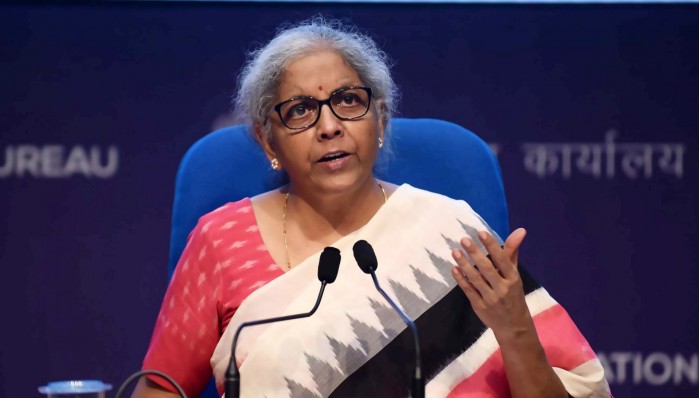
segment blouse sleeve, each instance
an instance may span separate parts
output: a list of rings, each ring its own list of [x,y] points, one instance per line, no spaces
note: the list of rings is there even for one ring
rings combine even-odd
[[[158,316],[148,351],[143,363],[143,369],[153,369],[161,371],[173,378],[183,389],[188,396],[194,397],[199,395],[211,377],[210,357],[219,339],[221,324],[220,314],[222,298],[221,268],[207,233],[206,225],[201,221],[190,234],[186,245],[167,290]],[[157,376],[148,376],[152,381],[170,391],[177,392],[166,380]]]

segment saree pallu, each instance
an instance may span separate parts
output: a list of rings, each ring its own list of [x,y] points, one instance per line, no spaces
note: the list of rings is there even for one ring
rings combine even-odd
[[[373,245],[379,264],[376,274],[382,287],[416,323],[419,333],[427,397],[508,397],[510,393],[495,335],[475,315],[468,300],[451,276],[452,249],[459,247],[458,240],[468,234],[478,244],[477,231],[485,230],[501,240],[466,203],[403,184],[365,226],[335,242],[333,246],[341,250],[342,260],[336,281],[328,286],[319,308],[312,317],[246,328],[240,335],[236,353],[241,375],[241,397],[408,397],[415,355],[411,331],[375,289],[372,279],[359,269],[352,254],[352,245],[362,238]],[[608,397],[609,392],[600,363],[586,341],[563,309],[524,270],[520,269],[528,305],[549,361],[571,396]],[[211,360],[217,383],[221,386],[230,357],[231,342],[238,325],[247,321],[308,312],[315,302],[320,286],[317,280],[319,253],[252,293],[240,306],[218,344]]]

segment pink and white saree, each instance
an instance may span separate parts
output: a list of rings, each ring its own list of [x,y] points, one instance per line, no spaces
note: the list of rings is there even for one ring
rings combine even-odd
[[[352,254],[352,245],[362,238],[374,247],[379,262],[377,276],[383,288],[417,324],[420,336],[427,397],[506,397],[510,395],[497,343],[492,332],[474,314],[468,301],[450,275],[452,264],[451,251],[466,234],[476,238],[477,230],[486,230],[497,236],[466,203],[403,185],[390,198],[367,225],[336,242],[333,246],[341,250],[342,260],[336,282],[328,286],[318,311],[309,318],[246,328],[238,339],[237,358],[240,364],[242,397],[403,397],[409,396],[409,384],[414,355],[411,334],[401,319],[375,289],[371,278],[359,269]],[[527,302],[550,363],[570,394],[575,397],[610,397],[602,366],[595,354],[562,307],[521,268]],[[320,287],[316,274],[320,252],[253,293],[240,306],[218,344],[211,360],[217,382],[221,385],[230,356],[231,342],[236,329],[242,322],[310,311]]]

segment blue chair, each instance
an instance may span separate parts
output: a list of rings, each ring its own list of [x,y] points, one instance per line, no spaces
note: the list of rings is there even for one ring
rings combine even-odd
[[[377,177],[396,184],[407,183],[413,186],[467,201],[498,234],[505,238],[509,233],[507,208],[499,165],[488,145],[473,133],[456,124],[434,119],[412,119],[396,118],[391,121],[393,154],[382,161],[377,170]],[[255,195],[273,189],[282,183],[279,173],[271,170],[267,159],[247,132],[245,126],[239,125],[218,130],[199,139],[187,152],[182,160],[177,174],[173,209],[169,261],[169,273],[170,277],[185,246],[187,237],[201,216],[226,203]],[[215,387],[211,383],[201,397],[218,397]]]

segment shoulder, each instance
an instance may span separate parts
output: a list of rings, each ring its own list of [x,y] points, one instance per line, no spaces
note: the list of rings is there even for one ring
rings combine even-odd
[[[236,238],[241,231],[249,231],[253,229],[257,230],[255,217],[253,213],[250,198],[245,198],[235,202],[230,202],[200,217],[197,223],[188,235],[187,246],[193,244],[193,241],[202,243],[209,241],[220,242],[224,239]]]
[[[228,226],[229,228],[240,223],[255,223],[252,210],[252,203],[250,198],[245,198],[235,202],[230,202],[202,216],[198,221],[197,228],[201,228],[205,232],[214,228],[216,229]]]
[[[188,237],[188,241],[182,257],[201,263],[200,268],[208,268],[212,266],[216,268],[227,268],[233,262],[256,255],[264,248],[259,236],[259,230],[250,197],[234,202],[230,202],[202,216]]]
[[[402,184],[393,195],[396,199],[397,207],[407,214],[410,214],[413,218],[417,217],[434,222],[439,222],[439,220],[458,220],[460,224],[468,228],[469,231],[486,230],[496,236],[495,232],[485,221],[465,200],[452,198],[445,195],[413,187],[407,184]]]
[[[405,183],[396,188],[396,197],[417,204],[415,205],[428,206],[447,206],[461,208],[471,208],[467,202],[461,199],[455,199],[445,195],[415,187]]]

